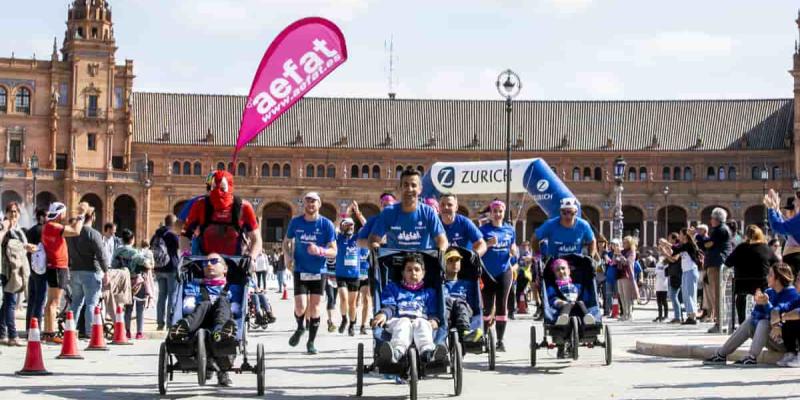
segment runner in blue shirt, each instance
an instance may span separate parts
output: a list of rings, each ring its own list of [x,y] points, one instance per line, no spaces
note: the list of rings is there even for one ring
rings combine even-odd
[[[294,218],[289,223],[286,236],[283,242],[283,248],[287,268],[293,272],[294,279],[295,305],[294,313],[297,323],[297,328],[290,338],[289,343],[293,347],[297,345],[300,339],[305,332],[304,324],[306,315],[310,317],[309,326],[309,338],[307,344],[307,350],[309,354],[317,354],[314,342],[320,323],[320,300],[324,289],[326,269],[325,265],[327,257],[337,257],[337,248],[335,238],[335,229],[332,222],[318,213],[321,203],[319,194],[315,192],[309,192],[304,197],[304,214]],[[308,304],[305,303],[308,296]]]
[[[384,236],[386,237],[386,247],[395,249],[414,250],[425,250],[437,248],[444,252],[449,245],[441,222],[433,209],[429,206],[420,203],[419,198],[422,189],[420,173],[412,169],[407,169],[401,175],[400,181],[402,197],[401,203],[386,207],[376,220],[369,237],[370,245],[375,246],[380,244]]]
[[[548,220],[537,229],[531,241],[534,251],[538,250],[540,240],[547,240],[546,252],[542,256],[549,257],[559,257],[570,254],[582,254],[582,249],[586,247],[589,255],[595,259],[599,259],[596,248],[596,240],[590,225],[586,220],[577,217],[578,203],[575,198],[563,198],[560,204],[560,216]]]
[[[356,303],[358,294],[360,277],[360,267],[359,250],[354,232],[354,221],[350,218],[344,218],[340,224],[340,231],[337,236],[337,253],[335,270],[340,306],[340,312],[342,316],[342,321],[339,327],[339,333],[343,333],[347,327],[349,337],[355,335],[356,311]],[[348,324],[348,315],[349,317],[349,327]]]
[[[488,248],[482,258],[485,268],[482,280],[483,284],[482,295],[484,307],[484,322],[487,326],[491,324],[493,303],[495,311],[494,316],[497,333],[497,340],[496,349],[501,352],[505,351],[503,340],[507,321],[507,305],[513,279],[513,271],[511,267],[511,259],[518,256],[515,232],[512,226],[504,222],[506,207],[502,201],[496,200],[490,203],[490,223],[485,224],[480,227]]]
[[[457,246],[473,250],[479,256],[483,256],[486,251],[486,243],[481,232],[471,220],[458,213],[458,201],[456,195],[452,194],[443,194],[439,199],[441,221],[445,230],[447,238],[451,246]]]

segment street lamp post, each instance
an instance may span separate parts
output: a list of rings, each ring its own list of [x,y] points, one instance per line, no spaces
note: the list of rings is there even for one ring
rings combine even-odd
[[[33,179],[33,200],[32,198],[33,209],[36,210],[37,206],[36,198],[37,192],[36,186],[37,182],[37,174],[39,170],[39,161],[38,157],[35,152],[29,159],[29,169],[31,170]]]
[[[664,186],[663,192],[665,200],[665,218],[664,225],[665,233],[664,237],[666,238],[669,234],[669,228],[668,223],[669,221],[668,216],[669,204],[668,200],[669,190],[670,190],[668,186]]]
[[[506,221],[511,223],[510,202],[510,192],[511,170],[510,166],[511,150],[511,135],[510,130],[512,107],[512,99],[517,96],[521,90],[522,85],[518,75],[508,68],[499,75],[496,82],[496,86],[499,94],[505,98],[506,124],[506,170],[505,174],[506,182],[506,204],[509,208],[506,213]]]
[[[622,202],[623,184],[626,162],[621,155],[615,159],[614,170],[616,200],[615,203],[614,224],[614,228],[612,232],[612,238],[622,239],[623,231],[623,224],[624,218],[622,210]]]
[[[769,173],[765,164],[761,171],[762,189],[762,199],[766,194],[767,186],[767,182],[769,178]],[[767,209],[768,208],[764,207],[763,218],[763,224],[766,236],[769,236],[769,225],[768,218]]]

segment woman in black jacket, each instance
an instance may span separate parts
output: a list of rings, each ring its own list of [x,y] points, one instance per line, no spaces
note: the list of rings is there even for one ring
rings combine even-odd
[[[664,257],[664,262],[668,264],[666,271],[668,279],[668,293],[672,303],[674,318],[669,322],[672,324],[682,323],[683,319],[679,293],[681,288],[682,272],[680,261],[671,262],[670,259],[674,251],[676,251],[680,245],[679,240],[678,233],[674,232],[669,234],[669,240],[661,239],[658,248],[660,255]]]
[[[763,231],[757,225],[748,225],[745,234],[745,240],[735,248],[725,261],[725,265],[734,267],[734,287],[736,310],[739,324],[742,324],[747,316],[745,311],[746,305],[746,296],[755,294],[756,289],[766,290],[767,285],[766,276],[771,265],[779,261],[776,255],[768,245]]]

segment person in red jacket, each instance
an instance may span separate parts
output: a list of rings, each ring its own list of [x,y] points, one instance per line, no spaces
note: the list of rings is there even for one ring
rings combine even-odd
[[[232,256],[248,255],[252,258],[256,257],[262,250],[262,241],[255,212],[252,205],[234,194],[234,184],[233,177],[228,171],[216,171],[213,175],[210,192],[202,198],[193,203],[181,234],[191,239],[197,233],[201,255],[207,255],[213,253]]]

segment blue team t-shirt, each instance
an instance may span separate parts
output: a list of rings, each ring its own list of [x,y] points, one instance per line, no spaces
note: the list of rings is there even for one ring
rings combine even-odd
[[[359,272],[359,276],[362,280],[367,278],[369,273],[369,264],[370,266],[369,259],[370,253],[368,249],[364,248],[359,248],[359,265],[360,267]]]
[[[360,268],[359,251],[357,244],[357,239],[355,235],[347,236],[341,233],[336,236],[337,250],[335,273],[337,278],[355,279],[359,277]]]
[[[489,247],[487,251],[482,257],[484,265],[491,276],[496,277],[507,271],[510,267],[512,245],[516,242],[515,230],[509,224],[504,223],[501,227],[495,227],[493,224],[489,223],[479,227],[486,241],[493,237],[497,238],[497,243],[493,246]]]
[[[379,215],[370,234],[381,237],[385,235],[387,239],[386,248],[409,250],[426,250],[434,248],[434,238],[445,233],[444,229],[440,220],[431,206],[419,203],[415,211],[409,213],[403,212],[401,202],[387,207]]]
[[[445,231],[449,244],[453,246],[457,246],[469,249],[472,249],[472,244],[478,240],[483,239],[483,235],[479,229],[475,225],[472,221],[460,214],[456,214],[453,223],[448,225],[443,223],[443,227]]]
[[[580,218],[577,218],[572,228],[565,228],[560,223],[560,217],[556,217],[548,220],[538,228],[535,233],[537,240],[547,240],[547,246],[545,256],[558,257],[570,254],[581,254],[583,246],[594,240],[595,236],[588,222]]]
[[[309,244],[314,244],[320,247],[327,247],[330,243],[335,241],[335,229],[333,224],[330,220],[323,216],[319,216],[315,221],[306,221],[303,214],[292,219],[288,225],[286,237],[290,239],[294,240],[294,249],[295,271],[300,273],[321,274],[325,273],[326,267],[326,258],[320,256],[308,254],[307,248]]]
[[[369,236],[378,217],[378,214],[367,219],[366,223],[362,227],[357,234],[357,240],[364,240],[369,238]]]

